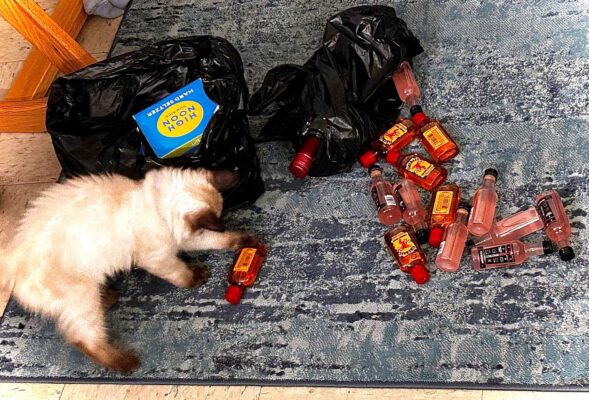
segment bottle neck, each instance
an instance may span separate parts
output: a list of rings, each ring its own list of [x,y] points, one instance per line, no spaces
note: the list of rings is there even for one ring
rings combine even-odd
[[[379,171],[373,171],[370,173],[371,181],[375,183],[384,180],[384,178],[381,172]]]
[[[525,246],[525,253],[527,257],[531,257],[535,256],[544,255],[545,253],[545,249],[543,243],[544,242],[539,242],[535,243],[526,243]]]
[[[495,185],[496,179],[494,176],[490,175],[486,175],[483,180],[483,184],[482,185],[484,188],[495,189]]]
[[[466,225],[468,220],[468,211],[464,210],[466,209],[459,208],[457,212],[457,213],[455,221],[456,223],[460,223],[464,225]]]

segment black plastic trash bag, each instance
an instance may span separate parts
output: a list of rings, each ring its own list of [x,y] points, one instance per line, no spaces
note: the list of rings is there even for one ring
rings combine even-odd
[[[321,46],[304,65],[282,65],[269,70],[260,88],[252,97],[249,104],[250,115],[258,115],[270,111],[271,116],[263,128],[261,136],[266,139],[289,139],[297,150],[310,134],[320,138],[321,142],[309,174],[315,176],[326,176],[350,170],[357,157],[383,128],[396,120],[401,104],[391,77],[402,60],[409,60],[423,51],[418,40],[407,27],[405,22],[397,17],[393,8],[385,6],[359,6],[340,12],[328,20]]]
[[[244,79],[242,60],[236,49],[224,39],[208,36],[198,36],[161,42],[93,65],[71,74],[58,78],[53,84],[49,94],[46,124],[56,152],[66,177],[91,173],[116,172],[132,178],[141,178],[147,170],[164,165],[184,167],[204,167],[212,169],[235,169],[241,176],[239,184],[224,195],[226,207],[234,207],[255,201],[264,191],[257,154],[250,135],[247,117],[244,108],[248,100],[248,90]],[[219,107],[206,127],[200,146],[196,152],[174,158],[158,159],[142,134],[138,130],[133,115],[199,78],[203,81],[204,91]]]

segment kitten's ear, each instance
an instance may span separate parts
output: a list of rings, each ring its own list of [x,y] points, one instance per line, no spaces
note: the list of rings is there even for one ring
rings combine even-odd
[[[190,227],[190,229],[194,232],[201,229],[209,230],[218,232],[222,232],[225,230],[221,222],[220,218],[215,215],[211,210],[207,210],[202,212],[186,214],[184,218],[187,223]]]
[[[221,192],[225,191],[234,187],[238,184],[240,178],[238,173],[234,171],[230,170],[219,170],[215,171],[209,171],[209,181],[217,190]]]

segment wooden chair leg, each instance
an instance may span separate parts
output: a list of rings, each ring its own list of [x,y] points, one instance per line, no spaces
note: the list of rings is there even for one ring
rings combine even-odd
[[[0,102],[0,132],[24,132],[29,133],[46,132],[45,121],[47,102],[47,98],[22,101],[12,101],[8,100]]]
[[[52,19],[32,0],[0,0],[0,15],[6,19],[12,26],[24,36],[61,71],[65,73],[71,73],[95,62],[94,58],[87,52]]]

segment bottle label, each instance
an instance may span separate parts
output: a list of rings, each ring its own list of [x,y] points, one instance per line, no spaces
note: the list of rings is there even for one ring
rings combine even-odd
[[[434,165],[428,162],[417,156],[410,158],[405,167],[406,170],[418,176],[419,177],[424,178],[428,176],[434,169]]]
[[[407,207],[405,202],[404,202],[400,193],[400,190],[402,185],[397,185],[394,189],[394,194],[398,203],[401,212],[403,212],[405,211]]]
[[[480,262],[480,268],[483,269],[487,268],[489,265],[495,267],[513,264],[515,261],[514,249],[512,244],[505,244],[489,247],[478,247],[478,250]]]
[[[390,194],[386,194],[382,197],[384,197],[384,204],[380,199],[376,187],[371,188],[371,196],[373,200],[378,211],[380,211],[383,207],[388,206],[395,206],[396,204],[395,198],[394,196]]]
[[[233,269],[234,272],[248,272],[252,264],[253,259],[256,254],[257,250],[256,248],[243,248],[241,251]]]
[[[387,194],[388,195],[384,195],[385,202],[387,206],[395,206],[396,204],[396,203],[395,199],[393,195]]]
[[[416,251],[417,247],[407,232],[401,232],[392,237],[391,242],[395,251],[400,259]]]
[[[435,125],[423,132],[423,136],[429,143],[433,148],[435,150],[448,143],[449,141],[447,136],[439,126]]]
[[[393,145],[394,143],[406,134],[408,130],[406,126],[401,123],[397,123],[380,136],[380,140],[384,145],[389,146]]]
[[[440,243],[439,248],[437,254],[437,255],[441,255],[443,251],[445,244],[446,241],[445,240]]]
[[[551,208],[548,200],[552,199],[552,195],[548,195],[537,201],[536,208],[545,226],[551,223],[556,221],[556,217],[554,212]]]
[[[453,196],[453,191],[437,191],[434,203],[432,210],[432,214],[438,215],[443,214],[448,214],[450,213]]]

